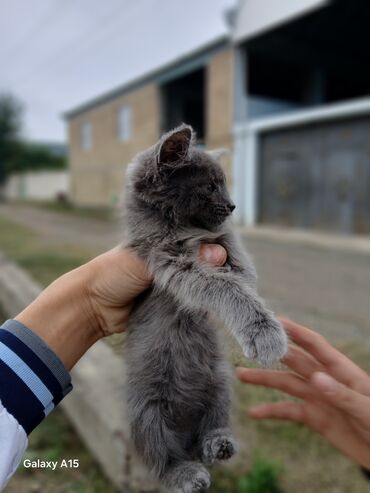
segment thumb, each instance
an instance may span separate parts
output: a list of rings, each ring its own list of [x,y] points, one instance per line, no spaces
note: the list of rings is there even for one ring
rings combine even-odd
[[[311,383],[321,395],[323,397],[335,407],[359,419],[364,419],[368,421],[367,413],[366,411],[370,406],[370,398],[359,393],[340,383],[332,377],[324,372],[315,372],[311,378]]]
[[[216,267],[219,266],[223,266],[227,260],[227,253],[225,249],[221,245],[217,244],[202,244],[199,249],[199,257],[207,263]]]

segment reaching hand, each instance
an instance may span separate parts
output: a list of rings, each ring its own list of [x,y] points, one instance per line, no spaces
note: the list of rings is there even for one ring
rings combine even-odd
[[[248,414],[255,419],[278,419],[303,423],[320,434],[341,451],[363,467],[370,468],[370,376],[349,359],[330,345],[322,336],[289,320],[281,320],[290,338],[297,345],[289,345],[289,352],[282,361],[293,371],[281,371],[238,368],[238,377],[244,382],[280,390],[303,400],[299,402],[287,401],[257,405],[251,408]]]

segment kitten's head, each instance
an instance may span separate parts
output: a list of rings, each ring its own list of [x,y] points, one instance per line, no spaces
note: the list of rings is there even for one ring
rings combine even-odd
[[[231,200],[226,187],[225,175],[214,154],[205,152],[195,147],[193,129],[189,126],[184,124],[164,135],[154,146],[138,156],[130,168],[128,193],[146,207],[157,210],[162,215],[163,219],[181,225],[191,225],[211,229],[221,224],[232,212],[235,207]]]

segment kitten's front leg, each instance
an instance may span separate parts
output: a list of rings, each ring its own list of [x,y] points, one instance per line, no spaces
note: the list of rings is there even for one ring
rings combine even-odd
[[[232,271],[226,272],[221,269],[212,268],[194,261],[191,255],[169,256],[166,252],[158,253],[150,261],[150,267],[154,275],[154,284],[167,291],[185,308],[205,310],[212,312],[225,322],[226,326],[231,329],[247,357],[256,359],[263,364],[268,365],[281,358],[287,351],[287,337],[280,323],[266,307],[253,288],[247,286],[241,275]]]

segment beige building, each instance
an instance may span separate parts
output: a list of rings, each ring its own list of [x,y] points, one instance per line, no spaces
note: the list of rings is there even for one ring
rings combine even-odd
[[[191,124],[196,130],[199,144],[211,148],[232,146],[233,105],[234,53],[227,37],[223,37],[161,68],[75,109],[66,114],[69,134],[69,153],[71,176],[71,200],[78,205],[94,206],[111,205],[117,201],[124,183],[124,168],[135,154],[153,144],[163,132],[183,122]]]

